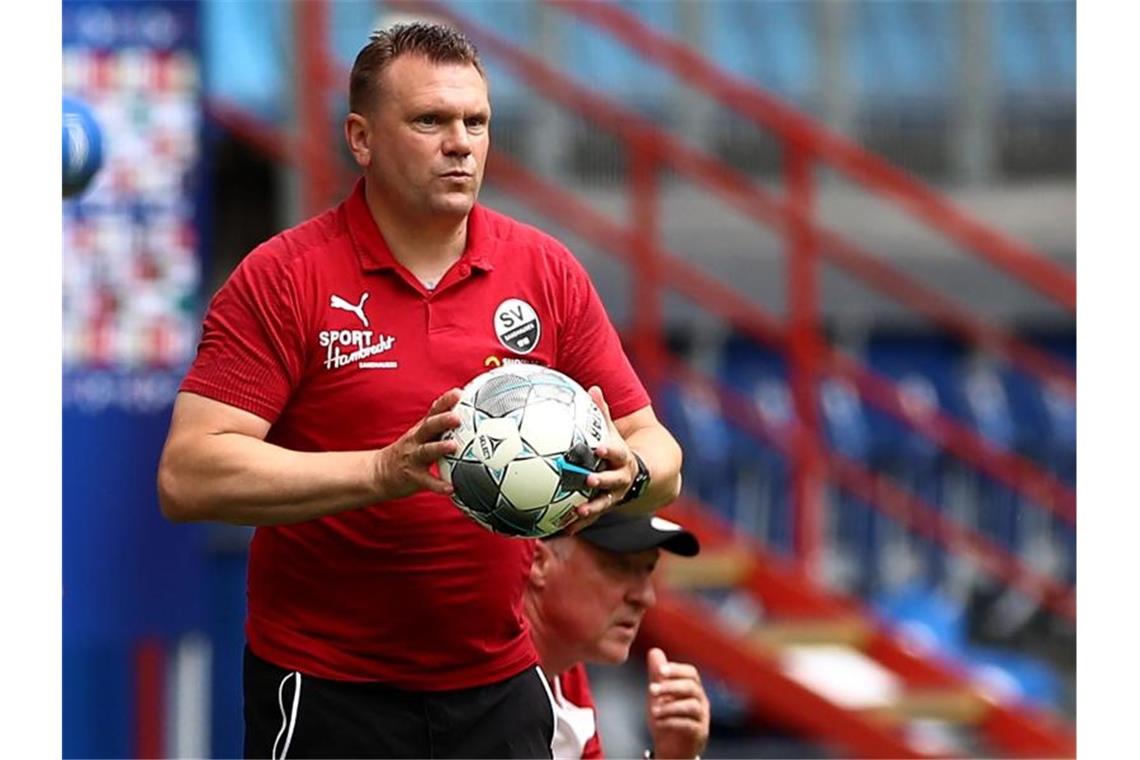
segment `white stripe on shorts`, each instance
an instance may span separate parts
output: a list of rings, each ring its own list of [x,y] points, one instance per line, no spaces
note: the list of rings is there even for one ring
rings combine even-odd
[[[282,724],[274,743],[271,756],[272,760],[285,760],[289,748],[296,724],[301,688],[301,674],[295,670],[283,677],[278,690],[278,701],[282,719]],[[283,694],[286,682],[295,676],[295,683],[292,701],[291,714],[286,716],[283,698]],[[277,747],[284,733],[285,741],[279,757],[277,754]]]

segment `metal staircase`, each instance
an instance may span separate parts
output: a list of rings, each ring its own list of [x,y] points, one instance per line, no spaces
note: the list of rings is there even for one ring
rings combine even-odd
[[[385,5],[450,21],[463,28],[485,57],[492,57],[539,94],[619,137],[628,155],[630,215],[625,225],[501,153],[490,162],[488,182],[637,270],[630,345],[651,390],[667,378],[711,388],[725,413],[786,455],[791,466],[795,559],[790,564],[689,498],[666,512],[698,534],[704,547],[701,557],[663,564],[659,605],[644,620],[643,640],[699,665],[745,695],[751,714],[764,723],[776,722],[843,755],[865,757],[927,757],[951,755],[1074,757],[1074,728],[1050,713],[1001,699],[971,679],[962,666],[905,638],[857,600],[827,591],[819,580],[823,489],[828,483],[845,490],[1068,620],[1075,620],[1075,590],[1062,582],[1034,571],[1005,549],[952,519],[881,475],[828,449],[821,433],[816,394],[821,377],[846,378],[865,401],[1068,524],[1075,525],[1075,492],[1050,473],[940,411],[917,415],[901,387],[825,341],[819,328],[817,296],[820,265],[829,263],[906,306],[949,333],[1072,396],[1074,371],[998,326],[981,321],[952,298],[912,279],[818,220],[813,204],[815,167],[834,169],[1053,302],[1064,312],[1076,310],[1074,276],[1034,250],[971,219],[923,184],[749,84],[720,71],[697,52],[643,24],[614,4],[554,1],[549,4],[605,31],[641,55],[777,137],[785,149],[785,195],[778,195],[637,113],[576,84],[546,63],[437,1],[403,0]],[[665,169],[682,176],[785,239],[790,310],[786,319],[773,315],[661,244],[658,199]],[[797,420],[788,430],[769,430],[750,402],[665,352],[661,329],[664,289],[673,289],[716,315],[737,331],[787,355]],[[294,144],[276,129],[222,103],[209,104],[212,120],[278,160],[296,162],[307,179],[308,206],[319,207],[336,195],[336,153],[329,148],[319,112],[330,84],[344,79],[332,74],[321,2],[299,3],[300,66],[307,72],[299,99],[306,117]],[[885,698],[861,704],[848,702],[811,674],[829,662],[855,664],[884,685]],[[763,614],[746,625],[724,618],[706,596],[712,588],[746,595]],[[924,744],[910,728],[925,719],[957,726],[970,740],[958,746]]]
[[[641,635],[645,646],[661,646],[679,660],[699,663],[703,671],[721,678],[744,695],[755,718],[768,724],[776,720],[794,731],[817,740],[844,757],[937,757],[944,756],[1073,757],[1077,749],[1072,729],[1054,715],[1023,705],[1009,705],[972,680],[959,664],[941,658],[878,619],[858,601],[826,591],[808,577],[715,517],[708,507],[684,499],[662,513],[686,526],[700,538],[703,553],[692,560],[663,557],[658,605],[645,617]],[[807,679],[797,680],[795,658],[813,654],[825,655],[847,652],[884,670],[893,684],[874,705],[845,705]],[[752,598],[764,615],[749,626],[727,621],[700,593],[713,589],[737,589]],[[969,747],[929,747],[908,734],[908,725],[915,720],[934,720],[970,732]]]

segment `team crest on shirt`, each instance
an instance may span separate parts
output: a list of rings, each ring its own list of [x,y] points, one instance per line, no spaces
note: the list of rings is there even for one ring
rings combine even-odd
[[[366,290],[354,301],[337,294],[331,294],[329,301],[329,308],[354,314],[363,329],[336,329],[322,330],[318,337],[319,344],[325,351],[324,367],[329,370],[355,364],[361,369],[394,369],[398,367],[397,361],[375,361],[371,358],[391,349],[396,340],[394,336],[379,334],[370,329],[371,323],[365,311],[365,305],[370,295]]]
[[[517,298],[509,298],[500,303],[494,314],[493,323],[497,338],[503,346],[518,354],[528,354],[535,349],[541,336],[541,324],[536,311],[528,302]]]

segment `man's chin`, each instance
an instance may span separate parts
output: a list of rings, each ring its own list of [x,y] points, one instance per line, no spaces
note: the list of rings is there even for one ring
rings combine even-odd
[[[608,648],[600,652],[594,657],[590,661],[596,664],[615,666],[624,664],[629,659],[629,647],[624,647],[618,652]]]
[[[596,647],[596,661],[603,664],[619,665],[625,662],[629,657],[631,647],[636,635],[636,631],[631,635],[609,636]]]
[[[458,216],[465,216],[470,213],[475,203],[476,195],[467,193],[453,193],[434,197],[431,204],[433,212],[440,214]]]

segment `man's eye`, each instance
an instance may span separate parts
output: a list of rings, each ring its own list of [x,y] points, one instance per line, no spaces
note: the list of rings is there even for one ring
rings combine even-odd
[[[465,120],[466,126],[470,128],[476,128],[481,127],[486,125],[486,119],[482,117],[473,117]]]
[[[428,126],[433,126],[439,123],[438,117],[434,115],[423,115],[416,118],[416,123]]]

